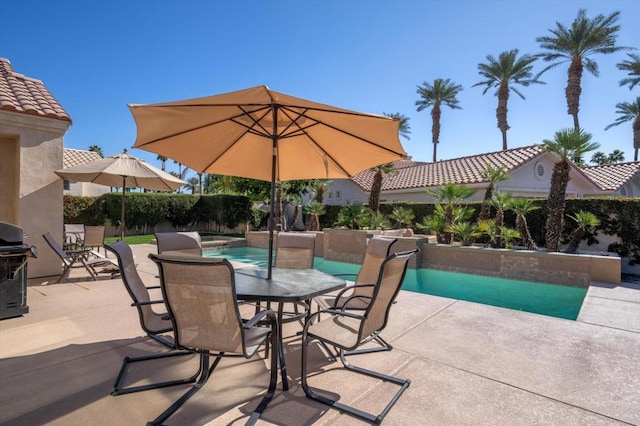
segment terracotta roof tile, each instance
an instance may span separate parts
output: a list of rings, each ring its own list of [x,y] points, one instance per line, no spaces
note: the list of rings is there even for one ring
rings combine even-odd
[[[414,162],[410,160],[403,160],[394,164],[400,163],[395,172],[384,176],[382,187],[383,191],[435,186],[447,183],[466,184],[472,184],[485,182],[481,175],[488,163],[495,167],[504,166],[509,172],[543,154],[543,150],[537,145],[530,146],[495,152],[430,163]],[[365,191],[369,191],[373,182],[374,172],[369,169],[353,177],[352,181]]]
[[[626,163],[618,163],[585,167],[582,169],[587,176],[593,181],[603,190],[609,190],[616,191],[636,176],[640,176],[640,162],[630,162]]]
[[[80,150],[67,148],[64,148],[63,155],[63,168],[67,168],[78,165],[89,163],[98,160],[102,158],[98,153],[91,151]]]
[[[68,114],[42,82],[15,72],[9,60],[5,58],[0,58],[0,110],[8,111],[46,117],[71,122],[71,118]]]

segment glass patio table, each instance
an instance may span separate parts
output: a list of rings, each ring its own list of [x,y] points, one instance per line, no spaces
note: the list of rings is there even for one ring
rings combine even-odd
[[[282,303],[308,301],[317,296],[343,288],[346,284],[345,280],[315,269],[298,269],[272,268],[272,279],[267,281],[267,268],[240,268],[235,270],[235,277],[236,295],[239,300],[254,302],[274,302],[279,304],[278,312],[279,356],[283,386],[283,390],[288,390],[288,381],[286,373],[286,363],[284,358],[282,332]]]

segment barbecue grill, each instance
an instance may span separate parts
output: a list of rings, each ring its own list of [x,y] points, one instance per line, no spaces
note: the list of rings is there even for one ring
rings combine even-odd
[[[29,257],[37,257],[36,251],[35,247],[24,244],[23,240],[24,234],[22,228],[5,222],[0,222],[0,319],[8,318],[23,315],[29,311],[27,304],[27,261]]]

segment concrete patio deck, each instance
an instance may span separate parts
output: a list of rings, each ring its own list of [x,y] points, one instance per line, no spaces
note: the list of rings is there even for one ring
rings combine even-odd
[[[401,291],[383,336],[394,345],[394,351],[360,356],[352,362],[413,380],[411,385],[385,419],[384,425],[587,425],[640,424],[640,285],[624,283],[618,286],[592,283],[577,322],[444,298]],[[28,292],[29,314],[0,321],[0,425],[141,425],[156,417],[185,391],[182,386],[113,397],[109,393],[123,358],[163,350],[158,344],[143,336],[135,310],[119,278],[90,281],[79,270],[65,283],[40,286],[40,280],[32,280]],[[223,360],[205,387],[165,423],[169,425],[244,424],[268,384],[268,361],[256,356],[251,360]],[[289,327],[285,344],[291,388],[287,393],[280,388],[258,424],[295,425],[347,425],[364,424],[351,417],[305,398],[300,385],[300,339],[293,336],[296,330]],[[396,387],[347,372],[326,358],[315,343],[311,349],[312,386],[323,387],[341,395],[341,400],[367,410],[380,410]],[[159,379],[186,376],[197,368],[196,357],[155,361],[131,368],[132,377]],[[137,245],[133,247],[141,276],[149,285],[156,281],[156,266],[146,258],[154,245]]]

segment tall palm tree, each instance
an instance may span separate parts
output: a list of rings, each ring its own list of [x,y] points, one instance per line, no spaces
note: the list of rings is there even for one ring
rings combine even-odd
[[[629,76],[619,81],[619,85],[622,86],[628,85],[630,91],[635,86],[640,84],[640,55],[634,54],[628,54],[630,59],[617,64],[618,69],[624,71],[628,71]]]
[[[316,200],[311,200],[304,208],[305,212],[310,215],[311,219],[307,229],[313,231],[320,231],[320,225],[319,216],[326,213],[326,209],[324,205]]]
[[[539,209],[539,207],[533,204],[533,200],[523,197],[514,197],[511,201],[510,208],[516,215],[516,227],[519,233],[523,245],[529,250],[537,250],[537,247],[531,236],[528,226],[526,215],[535,210]]]
[[[98,145],[91,145],[88,150],[92,152],[96,152],[101,158],[104,158],[104,156],[102,148]]]
[[[485,180],[489,182],[489,184],[486,189],[480,214],[479,213],[478,221],[488,220],[490,211],[490,202],[491,202],[496,182],[505,181],[508,179],[508,172],[504,166],[493,167],[490,163],[486,163],[485,170],[481,173],[481,177]]]
[[[631,103],[624,102],[616,104],[616,113],[620,114],[617,120],[606,127],[605,131],[612,127],[629,121],[633,121],[633,133],[634,155],[634,161],[638,161],[638,152],[640,148],[640,97],[637,97],[635,101]]]
[[[589,57],[595,54],[610,54],[622,50],[629,50],[630,48],[615,45],[616,39],[620,27],[616,23],[621,12],[617,11],[607,16],[600,14],[593,19],[587,18],[585,9],[580,9],[575,19],[569,28],[556,21],[556,28],[550,31],[552,36],[537,37],[536,41],[540,43],[542,49],[549,50],[539,55],[545,62],[554,62],[541,71],[536,78],[548,70],[566,62],[570,63],[568,70],[568,82],[565,92],[569,114],[573,116],[574,129],[580,129],[578,116],[581,91],[581,80],[584,68],[598,78],[599,72],[597,63]]]
[[[371,188],[369,200],[369,207],[372,212],[378,212],[379,208],[380,196],[383,178],[383,175],[392,173],[396,170],[393,163],[387,163],[375,167],[370,170],[375,172]]]
[[[186,189],[191,191],[191,194],[196,194],[196,193],[200,187],[200,181],[198,177],[197,176],[193,176],[187,180],[187,184],[185,185]]]
[[[558,251],[564,223],[564,217],[566,190],[569,181],[570,163],[569,159],[599,148],[600,144],[596,142],[591,142],[592,135],[580,129],[564,129],[555,133],[554,140],[544,140],[541,146],[544,151],[556,154],[560,159],[555,165],[552,173],[550,190],[547,202],[548,214],[546,224],[545,243],[548,251]]]
[[[387,113],[383,112],[383,115],[394,119],[398,119],[400,123],[399,124],[399,136],[401,136],[408,140],[410,140],[409,134],[411,134],[409,120],[411,119],[399,113]]]
[[[425,81],[422,86],[417,86],[417,92],[420,96],[419,100],[415,102],[418,113],[428,107],[433,107],[431,112],[432,122],[433,163],[437,161],[437,145],[439,142],[441,110],[441,106],[445,105],[453,109],[462,109],[458,104],[459,102],[457,98],[458,93],[463,90],[463,87],[454,83],[449,79],[443,79],[439,78],[434,80],[433,85]]]
[[[166,162],[168,159],[169,158],[161,155],[157,155],[157,160],[160,161],[161,161],[161,169],[162,171],[166,171]]]
[[[496,88],[496,95],[498,99],[498,105],[496,110],[497,126],[500,130],[502,135],[502,149],[507,151],[507,132],[510,127],[507,121],[508,101],[511,90],[524,99],[526,99],[514,85],[518,84],[525,87],[531,84],[545,84],[532,76],[533,63],[539,58],[536,56],[526,54],[518,58],[519,49],[515,49],[500,53],[498,59],[491,55],[486,56],[487,62],[478,64],[479,74],[486,79],[475,84],[471,87],[482,86],[486,86],[483,92],[483,96],[490,88]]]

